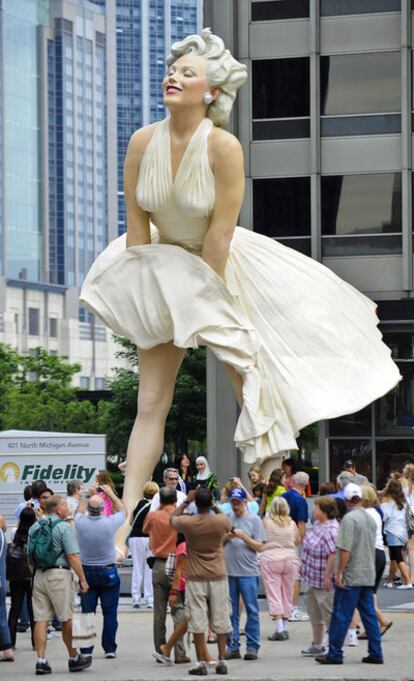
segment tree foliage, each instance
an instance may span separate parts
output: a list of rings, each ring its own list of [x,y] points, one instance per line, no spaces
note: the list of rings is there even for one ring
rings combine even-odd
[[[80,371],[80,365],[66,363],[66,357],[51,356],[44,348],[38,348],[27,355],[18,353],[12,348],[0,343],[0,429],[43,430],[69,432],[96,432],[97,412],[93,404],[87,401],[81,402],[76,399],[77,390],[70,385],[74,374]]]
[[[129,367],[117,369],[109,385],[112,395],[111,402],[100,401],[96,406],[89,401],[77,399],[78,390],[71,386],[72,377],[82,369],[79,364],[69,364],[66,357],[51,356],[44,348],[38,348],[29,354],[18,354],[13,348],[0,344],[0,429],[44,430],[66,432],[103,433],[107,435],[107,454],[123,456],[126,451],[129,437],[137,412],[137,398],[139,382],[139,371],[136,347],[125,338],[115,337],[120,346],[117,357],[126,360]],[[177,379],[173,404],[166,424],[166,450],[176,453],[191,450],[191,442],[198,449],[204,449],[206,437],[206,412],[205,349],[196,349],[187,351]]]

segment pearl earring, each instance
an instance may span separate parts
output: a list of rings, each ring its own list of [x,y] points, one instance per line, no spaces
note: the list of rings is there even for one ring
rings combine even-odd
[[[207,91],[207,92],[204,93],[203,98],[203,102],[208,105],[210,105],[214,100],[214,99],[211,93]]]

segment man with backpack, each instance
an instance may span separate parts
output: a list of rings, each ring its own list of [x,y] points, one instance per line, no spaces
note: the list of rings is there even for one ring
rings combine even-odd
[[[36,675],[50,674],[52,670],[46,658],[47,633],[48,623],[55,615],[62,623],[62,638],[67,648],[69,655],[68,668],[70,672],[82,671],[91,665],[91,659],[78,654],[72,646],[72,623],[73,587],[71,567],[79,578],[82,591],[87,592],[88,586],[79,556],[79,548],[74,528],[64,520],[70,513],[66,498],[54,494],[46,502],[46,517],[30,527],[28,549],[30,563],[34,569],[33,589],[32,598],[35,626],[34,636],[37,655],[37,660],[35,669]]]

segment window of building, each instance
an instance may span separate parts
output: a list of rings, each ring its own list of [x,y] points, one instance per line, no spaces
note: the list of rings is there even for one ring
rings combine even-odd
[[[357,14],[366,13],[377,13],[397,11],[401,10],[401,0],[363,0],[361,3],[361,0],[320,0],[320,16]]]
[[[310,255],[311,212],[310,207],[310,177],[295,177],[293,178],[281,178],[257,179],[253,180],[253,223],[255,231],[270,237],[274,237],[287,245]]]
[[[309,136],[310,92],[309,58],[305,57],[298,58],[253,60],[252,71],[253,130],[253,139],[305,138]]]
[[[401,132],[401,61],[400,52],[385,52],[383,53],[374,53],[320,56],[320,102],[322,119],[321,124],[321,132],[323,136],[338,135],[381,134]]]
[[[35,308],[28,308],[28,317],[29,335],[35,336],[39,336],[40,322],[40,313],[39,309]]]
[[[400,470],[408,463],[414,463],[414,439],[406,439],[395,438],[386,440],[376,440],[376,484],[378,489],[382,489],[385,485],[388,479],[389,475],[392,471]]]
[[[366,476],[368,480],[372,480],[372,453],[371,444],[368,439],[355,439],[350,438],[346,439],[333,439],[329,441],[329,464],[330,478],[331,482],[335,483],[337,477],[342,470],[344,462],[349,459],[353,461],[358,472]]]
[[[255,2],[251,2],[251,19],[253,22],[258,21],[277,20],[297,18],[309,18],[309,0],[281,0],[271,1],[267,1]]]
[[[329,430],[329,436],[342,437],[352,434],[352,436],[362,436],[371,437],[371,431],[372,413],[371,404],[362,410],[353,414],[342,416],[338,418],[329,420],[328,424]]]
[[[52,337],[57,337],[58,335],[58,322],[57,318],[49,318],[49,336]]]
[[[80,388],[88,390],[90,386],[90,381],[89,377],[83,376],[81,376],[80,379]]]
[[[398,365],[402,378],[399,384],[393,390],[376,402],[376,434],[380,436],[412,435],[414,428],[414,334],[413,329],[402,326],[392,331],[384,331],[384,340],[390,348],[394,360]]]
[[[104,390],[106,387],[106,382],[104,378],[97,378],[99,377],[95,378],[95,390]]]
[[[322,252],[324,256],[361,255],[388,253],[401,253],[402,210],[401,193],[401,175],[397,173],[386,173],[382,174],[373,174],[326,176],[321,176],[321,204]]]

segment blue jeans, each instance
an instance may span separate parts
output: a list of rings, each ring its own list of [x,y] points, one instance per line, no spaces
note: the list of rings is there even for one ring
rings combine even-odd
[[[103,626],[101,643],[104,653],[115,652],[117,648],[116,640],[116,634],[118,627],[117,613],[120,591],[120,580],[116,566],[109,567],[105,566],[93,566],[83,565],[85,576],[89,586],[89,591],[81,596],[82,612],[86,613],[91,612],[96,612],[97,603],[99,597],[101,603],[103,618]],[[92,654],[93,650],[93,646],[85,648],[81,648],[81,652],[85,654]]]
[[[355,609],[358,608],[368,639],[368,652],[373,658],[383,659],[383,655],[381,645],[381,634],[374,606],[373,595],[373,588],[364,586],[346,587],[343,589],[336,587],[335,592],[333,609],[329,631],[329,657],[343,659],[343,651],[342,649],[349,625],[351,621]]]
[[[257,576],[247,577],[236,577],[228,576],[229,590],[232,606],[231,622],[232,624],[232,634],[228,644],[228,650],[234,651],[239,649],[240,643],[239,620],[239,599],[241,595],[246,611],[247,617],[245,629],[246,639],[246,649],[258,652],[260,645],[260,625],[258,601],[258,586],[259,580]]]

